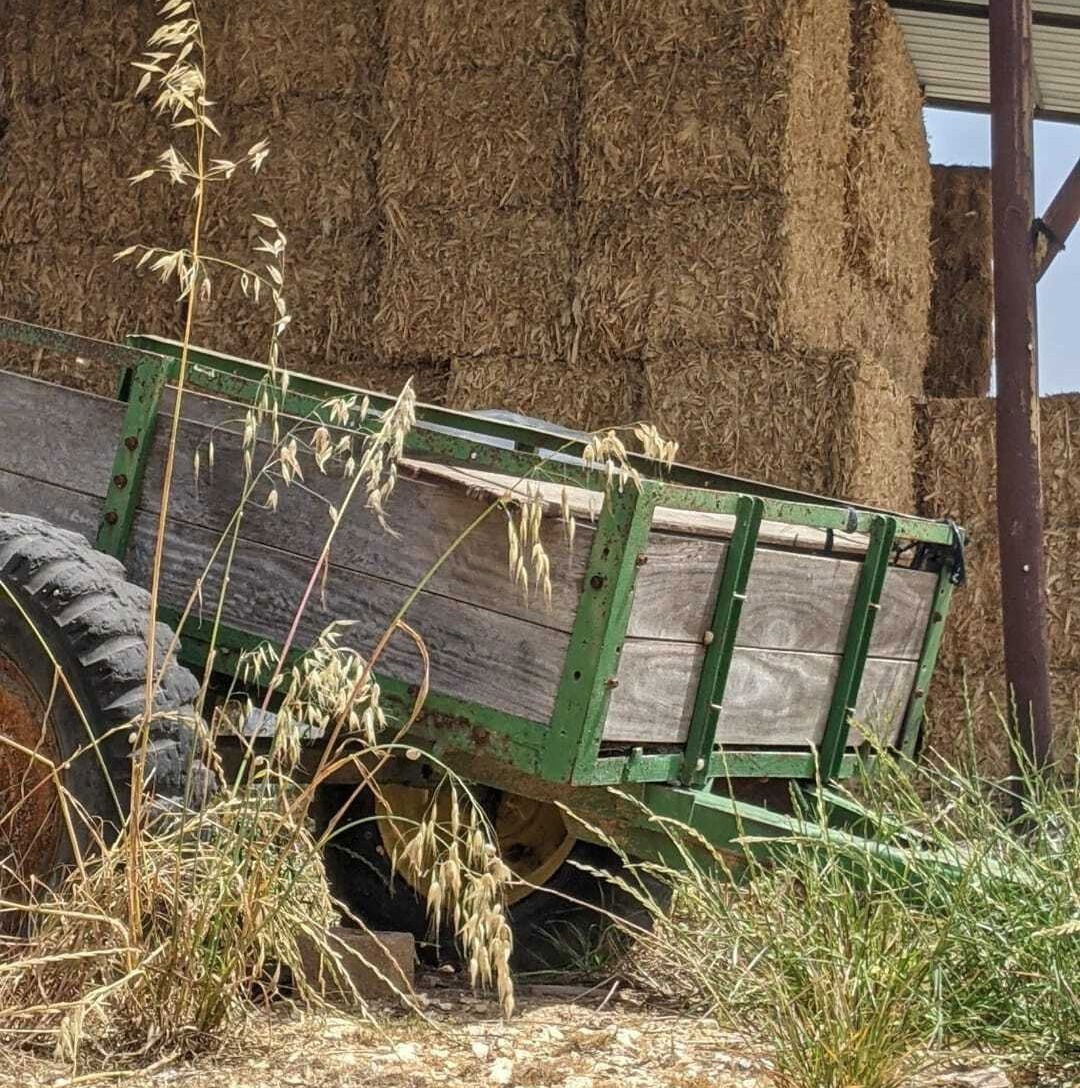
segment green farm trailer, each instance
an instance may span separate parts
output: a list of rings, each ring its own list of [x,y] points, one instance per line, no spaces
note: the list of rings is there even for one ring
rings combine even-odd
[[[389,533],[367,509],[339,521],[325,571],[297,624],[293,622],[347,481],[333,459],[317,472],[303,442],[295,458],[303,482],[281,492],[278,510],[259,492],[232,528],[246,455],[258,460],[274,436],[244,434],[247,409],[274,400],[281,426],[323,427],[322,448],[360,450],[395,399],[293,374],[274,384],[260,364],[190,348],[169,505],[157,637],[159,659],[178,627],[178,661],[162,661],[155,706],[170,711],[239,687],[261,699],[251,651],[266,643],[301,655],[330,622],[348,619],[346,640],[367,655],[412,592],[407,621],[424,645],[397,629],[375,665],[390,732],[426,697],[403,742],[425,755],[389,761],[383,771],[396,807],[418,814],[430,803],[439,762],[477,784],[508,862],[527,882],[562,894],[522,894],[510,909],[517,941],[524,949],[551,918],[605,899],[595,868],[617,864],[605,836],[636,857],[675,857],[664,824],[679,820],[734,858],[736,838],[782,836],[792,828],[792,792],[826,790],[872,756],[871,734],[887,747],[914,754],[953,587],[963,576],[963,535],[957,527],[631,455],[640,483],[613,484],[583,460],[583,441],[487,415],[420,405],[385,512]],[[0,319],[0,728],[5,850],[47,870],[65,860],[64,833],[41,788],[26,796],[36,752],[63,768],[67,784],[89,813],[105,820],[131,773],[126,724],[141,712],[148,636],[145,616],[182,347],[148,335],[114,344]],[[423,905],[389,873],[396,845],[370,816],[371,798],[339,777],[322,788],[316,813],[351,796],[358,812],[326,859],[341,895],[379,927],[424,929]],[[550,598],[526,599],[507,576],[507,519],[492,500],[526,493],[545,510],[537,532],[550,561]],[[116,367],[118,396],[106,399],[3,370],[5,341],[80,358],[89,367]],[[150,743],[154,788],[167,794],[200,768],[180,719],[165,714]],[[69,705],[77,700],[100,739],[93,759],[76,753],[86,727]],[[222,596],[223,539],[229,540],[229,590]],[[367,397],[367,414],[340,407]]]

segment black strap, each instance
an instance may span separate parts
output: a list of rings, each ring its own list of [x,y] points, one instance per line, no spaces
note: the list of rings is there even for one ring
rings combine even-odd
[[[966,567],[965,546],[964,535],[953,519],[949,518],[944,520],[949,527],[952,539],[951,543],[952,551],[952,567],[950,575],[950,582],[955,586],[963,586],[966,582]]]

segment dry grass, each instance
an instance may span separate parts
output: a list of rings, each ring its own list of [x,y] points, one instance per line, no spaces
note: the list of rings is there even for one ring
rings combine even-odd
[[[984,396],[989,393],[992,355],[993,294],[990,177],[988,168],[957,166],[933,166],[934,201],[931,228],[934,269],[934,283],[931,308],[931,351],[925,379],[926,394],[932,397]]]
[[[903,511],[912,505],[910,402],[895,387],[882,367],[856,354],[801,351],[789,348],[778,352],[738,351],[679,353],[647,359],[645,414],[680,442],[682,459],[709,468]]]

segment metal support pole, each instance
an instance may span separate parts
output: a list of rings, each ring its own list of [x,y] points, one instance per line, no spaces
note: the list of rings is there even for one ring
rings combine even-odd
[[[1049,763],[1051,748],[1046,585],[1043,558],[1043,515],[1039,455],[1039,421],[1034,248],[1033,163],[1033,103],[1031,73],[1031,0],[989,0],[995,343],[997,386],[997,490],[1005,664],[1013,723],[1020,746],[1039,767]]]
[[[1045,213],[1038,222],[1039,234],[1036,240],[1036,279],[1041,279],[1054,259],[1065,247],[1067,241],[1080,216],[1080,157],[1050,203]]]

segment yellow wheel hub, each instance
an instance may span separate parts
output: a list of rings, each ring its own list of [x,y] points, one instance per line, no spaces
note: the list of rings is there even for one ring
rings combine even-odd
[[[554,804],[508,793],[500,793],[494,820],[494,828],[498,848],[503,861],[517,879],[508,891],[507,902],[516,902],[547,883],[571,852],[575,841],[568,830],[560,809]],[[428,876],[404,859],[404,851],[421,821],[429,814],[434,792],[427,789],[388,784],[381,787],[381,799],[377,801],[378,825],[383,847],[389,858],[394,859],[397,873],[422,895],[428,890]],[[450,799],[448,789],[439,790],[435,800],[437,821],[450,826]]]

